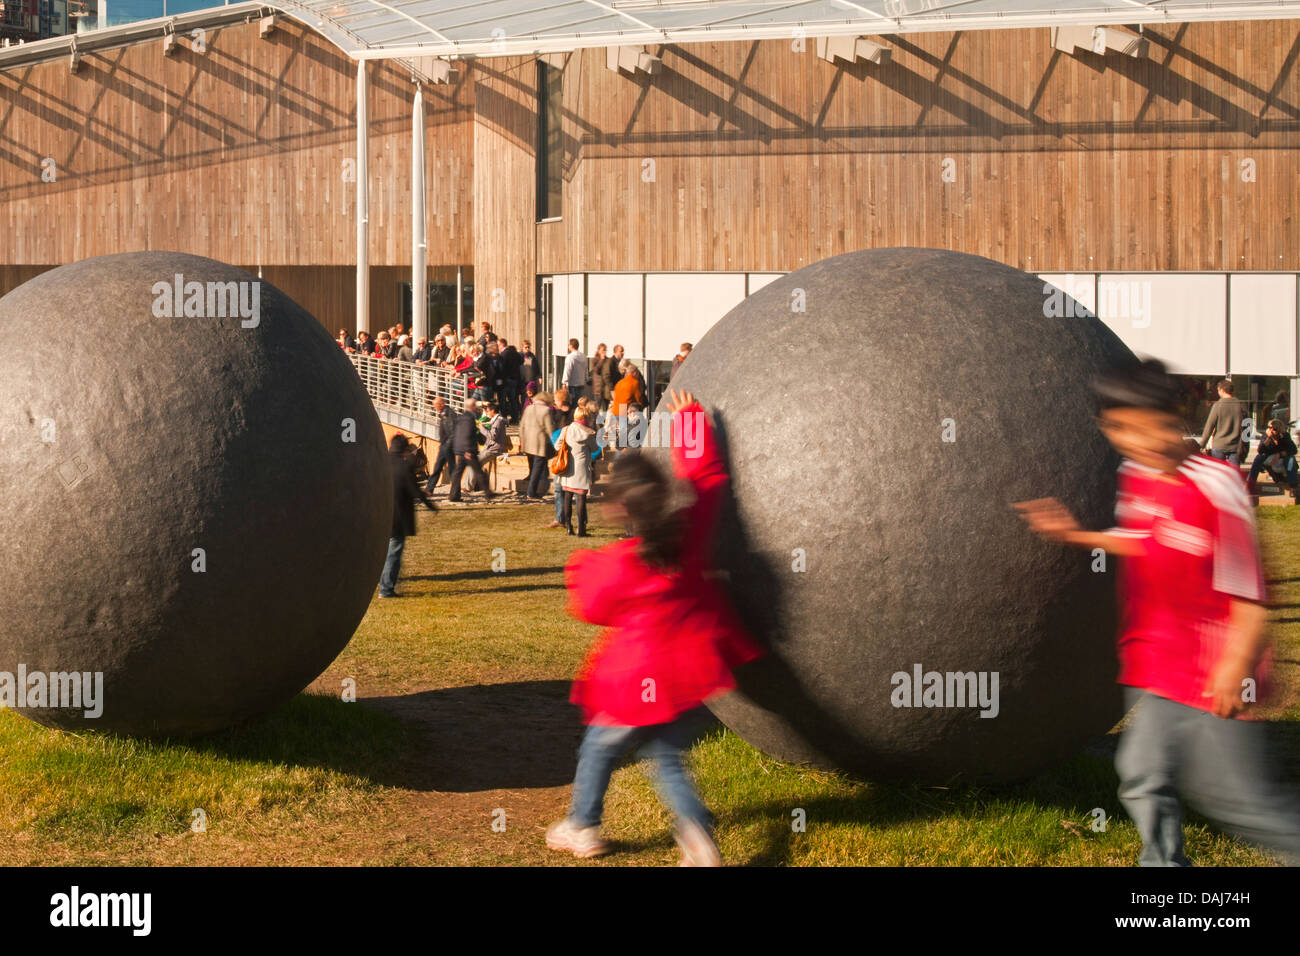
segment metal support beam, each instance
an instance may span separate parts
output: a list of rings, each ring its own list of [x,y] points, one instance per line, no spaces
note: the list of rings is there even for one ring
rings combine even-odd
[[[357,90],[357,154],[356,158],[357,232],[356,315],[356,331],[369,331],[369,272],[368,249],[368,89],[366,61],[358,61]]]
[[[412,333],[415,339],[428,336],[427,303],[428,296],[427,265],[425,172],[425,111],[421,85],[417,84],[414,99],[412,125]]]

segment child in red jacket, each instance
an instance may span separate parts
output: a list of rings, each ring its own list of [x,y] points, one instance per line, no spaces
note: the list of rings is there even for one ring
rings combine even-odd
[[[675,836],[683,854],[682,865],[721,865],[720,856],[711,836],[711,820],[683,766],[680,754],[691,736],[692,717],[704,700],[734,688],[732,669],[763,654],[741,624],[722,591],[709,577],[712,533],[730,481],[705,413],[691,394],[670,392],[669,410],[673,413],[672,458],[675,475],[691,484],[696,500],[685,508],[674,508],[672,482],[653,461],[641,455],[622,456],[614,467],[608,495],[616,522],[629,525],[634,536],[599,549],[574,552],[566,568],[570,612],[583,620],[608,626],[592,646],[573,686],[571,700],[580,706],[588,728],[581,746],[569,815],[547,831],[547,846],[585,859],[608,851],[599,834],[604,795],[617,760],[628,750],[637,749],[657,764],[659,792],[676,816]]]

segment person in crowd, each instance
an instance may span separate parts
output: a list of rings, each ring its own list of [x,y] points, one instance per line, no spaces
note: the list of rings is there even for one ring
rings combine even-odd
[[[552,412],[553,429],[565,427],[572,422],[574,406],[569,389],[563,387],[555,391]]]
[[[356,351],[356,343],[350,333],[345,329],[340,329],[336,340],[343,351],[347,353],[352,353]]]
[[[577,338],[571,338],[568,343],[568,353],[564,364],[561,383],[575,399],[586,394],[589,380],[589,367],[587,358],[580,349],[579,342]]]
[[[440,328],[439,333],[443,338],[446,345],[450,347],[456,344],[456,336],[450,324],[445,324]]]
[[[429,343],[427,337],[420,337],[417,342],[417,346],[413,354],[413,358],[416,364],[422,365],[426,365],[430,363],[432,359],[432,348]]]
[[[631,424],[630,418],[634,405],[637,411],[646,404],[645,390],[638,368],[631,360],[625,359],[620,363],[621,377],[615,386],[610,415],[615,419],[611,426],[618,438],[617,447],[620,452],[630,445],[626,438],[630,434]]]
[[[529,401],[522,414],[520,425],[520,445],[529,462],[529,475],[525,493],[527,499],[533,501],[542,500],[546,491],[548,474],[547,463],[553,452],[550,436],[551,430],[551,396],[547,393],[536,391],[536,383],[531,381],[527,387],[533,391],[528,393]]]
[[[1247,485],[1248,494],[1257,494],[1257,479],[1261,471],[1268,471],[1276,483],[1287,486],[1293,496],[1297,496],[1298,475],[1297,470],[1297,447],[1289,432],[1286,421],[1272,418],[1268,423],[1265,435],[1261,440],[1249,474]]]
[[[1261,722],[1242,718],[1252,708],[1268,667],[1264,582],[1251,506],[1236,468],[1196,453],[1184,439],[1184,424],[1177,414],[1178,389],[1159,361],[1152,359],[1103,374],[1094,385],[1101,401],[1100,429],[1121,457],[1115,528],[1099,532],[1086,531],[1055,498],[1016,504],[1031,530],[1046,540],[1120,557],[1119,678],[1131,713],[1115,756],[1120,798],[1142,839],[1141,866],[1186,866],[1180,793],[1204,815],[1253,842],[1273,847],[1300,865],[1300,800],[1272,782]]]
[[[684,509],[676,507],[672,478],[647,456],[624,456],[615,463],[603,510],[613,525],[629,528],[633,536],[596,550],[578,549],[570,556],[565,573],[571,615],[605,627],[580,667],[569,698],[579,707],[587,727],[580,749],[568,816],[546,830],[547,848],[587,859],[610,851],[600,834],[604,799],[612,772],[623,754],[634,748],[657,765],[658,793],[671,809],[683,865],[718,866],[723,862],[711,835],[712,821],[683,763],[682,752],[696,729],[703,702],[735,688],[733,669],[765,653],[744,627],[710,567],[713,537],[729,484],[726,466],[704,412],[692,395],[671,393],[669,406],[679,433],[683,414],[699,415],[702,421],[700,457],[687,457],[682,441],[673,441],[672,466],[675,478],[691,485],[693,502]]]
[[[500,339],[498,338],[490,342],[487,348],[487,352],[490,357],[489,377],[488,381],[492,399],[500,407],[502,403],[502,396],[505,389],[505,371],[501,359],[501,348]]]
[[[476,344],[471,350],[465,352],[455,366],[455,374],[465,382],[465,394],[477,397],[478,381],[480,373],[476,363],[481,353],[474,352],[479,348]]]
[[[572,423],[565,428],[561,440],[568,445],[568,460],[566,469],[557,477],[563,500],[561,521],[570,536],[574,534],[573,520],[575,509],[577,516],[577,537],[587,537],[587,498],[594,482],[594,456],[597,449],[596,431],[588,424],[591,413],[585,404],[575,409]]]
[[[486,321],[482,321],[480,325],[480,335],[476,342],[486,351],[490,344],[497,341],[498,337],[493,330],[490,322]]]
[[[397,339],[397,349],[394,356],[397,361],[408,363],[414,363],[414,353],[410,346],[410,340],[408,336],[404,334]]]
[[[498,404],[494,402],[487,402],[484,407],[488,421],[481,427],[485,440],[479,459],[480,465],[484,466],[498,458],[508,456],[511,446],[507,430],[507,422]]]
[[[381,576],[379,593],[382,598],[397,597],[396,589],[406,537],[416,534],[414,501],[420,499],[431,512],[437,509],[417,483],[413,466],[408,455],[410,444],[406,435],[400,433],[393,436],[389,444],[389,459],[394,501],[389,543],[385,565]]]
[[[500,396],[504,414],[510,423],[518,423],[521,414],[520,397],[522,386],[520,379],[521,359],[519,351],[504,338],[500,338],[497,343],[499,351],[498,358],[503,383]]]
[[[612,378],[610,371],[612,360],[608,357],[606,344],[601,343],[596,346],[595,352],[589,361],[589,370],[588,379],[590,383],[589,395],[598,402],[598,410],[603,410],[607,408],[612,397],[612,383],[606,390],[606,385]]]
[[[572,421],[573,410],[568,389],[562,387],[555,391],[550,411],[551,443],[556,448],[563,439],[563,431]],[[546,527],[551,528],[563,528],[563,495],[558,479],[554,486],[554,520]]]
[[[374,341],[371,337],[368,331],[360,331],[358,335],[357,350],[361,353],[370,356],[374,356],[376,347]]]
[[[617,344],[613,347],[611,355],[612,359],[611,364],[611,389],[616,386],[622,375],[621,367],[625,356],[625,352],[624,348],[621,344]]]
[[[477,424],[478,411],[477,402],[472,398],[465,401],[465,411],[454,416],[452,427],[452,441],[454,460],[448,500],[455,503],[461,501],[461,479],[466,467],[470,469],[475,488],[483,489],[485,499],[490,500],[495,496],[479,462],[478,446],[483,437]]]
[[[691,343],[687,342],[682,342],[679,353],[674,357],[671,368],[669,378],[670,381],[674,378],[681,366],[689,356],[693,347]]]
[[[1277,393],[1269,412],[1269,419],[1280,419],[1286,422],[1290,421],[1289,408],[1289,394],[1284,390]]]
[[[454,415],[447,405],[443,397],[437,396],[433,402],[439,446],[436,458],[428,473],[426,490],[431,496],[440,482],[445,471],[449,481],[455,465],[455,458],[453,444],[453,433]]]
[[[496,400],[501,376],[496,350],[496,341],[490,341],[486,346],[476,345],[475,349],[480,350],[475,354],[474,365],[479,390],[476,395],[480,402]]]
[[[1199,444],[1202,449],[1206,449],[1211,457],[1228,462],[1233,465],[1240,465],[1239,449],[1242,435],[1242,421],[1246,414],[1245,404],[1234,397],[1234,385],[1230,378],[1219,381],[1217,388],[1219,398],[1211,407]]]
[[[520,370],[520,382],[525,387],[530,383],[541,383],[541,366],[536,354],[532,351],[531,341],[525,340],[521,343],[520,356],[521,363]]]
[[[391,358],[389,346],[391,342],[390,333],[385,331],[379,333],[376,340],[375,357],[380,358]]]
[[[445,336],[441,334],[435,337],[431,358],[431,364],[440,367],[447,367],[451,352],[447,344]]]

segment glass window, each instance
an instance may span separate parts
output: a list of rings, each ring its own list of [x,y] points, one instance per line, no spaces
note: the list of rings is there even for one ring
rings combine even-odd
[[[562,71],[539,60],[537,64],[538,72],[538,139],[536,155],[537,159],[537,220],[560,218],[562,206],[562,161],[563,157],[562,134]]]

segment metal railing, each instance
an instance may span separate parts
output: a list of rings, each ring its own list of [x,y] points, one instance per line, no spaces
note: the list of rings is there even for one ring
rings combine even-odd
[[[435,398],[440,397],[453,409],[463,410],[466,397],[466,379],[448,369],[374,357],[360,353],[347,353],[366,390],[377,409],[432,422],[435,417],[433,406]]]

